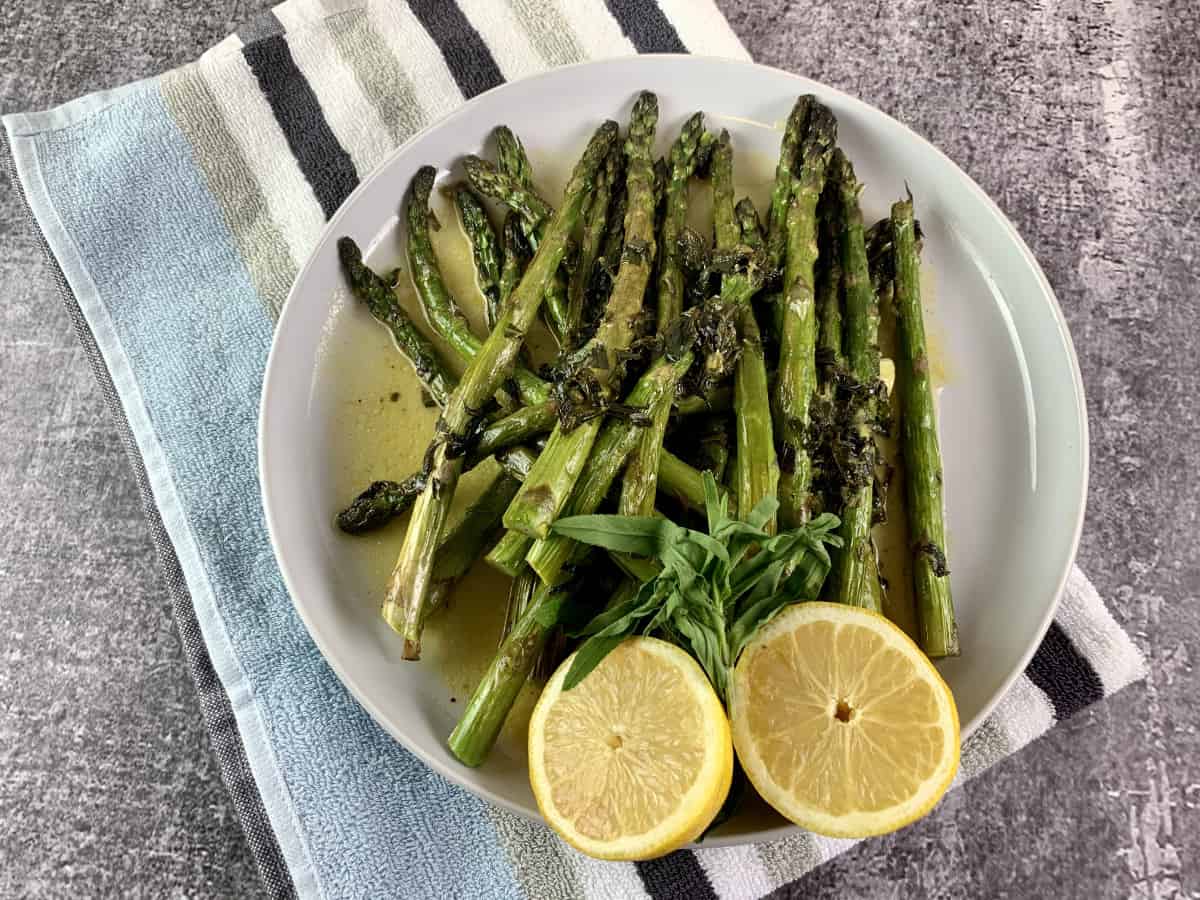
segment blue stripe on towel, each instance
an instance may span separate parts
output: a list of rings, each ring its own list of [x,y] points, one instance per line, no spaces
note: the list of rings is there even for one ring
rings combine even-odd
[[[481,801],[448,784],[396,744],[366,716],[327,668],[292,608],[274,562],[259,503],[255,437],[259,388],[272,330],[184,137],[175,126],[152,81],[97,111],[87,129],[66,128],[14,141],[35,213],[43,223],[61,217],[63,227],[46,233],[88,318],[130,417],[164,521],[179,554],[215,666],[228,691],[255,775],[296,884],[302,896],[364,896],[384,884],[399,897],[432,896],[448,871],[459,872],[462,884],[488,884],[495,897],[518,896],[517,884]],[[372,826],[387,822],[389,840],[364,840]],[[60,109],[47,123],[67,124],[71,113]]]

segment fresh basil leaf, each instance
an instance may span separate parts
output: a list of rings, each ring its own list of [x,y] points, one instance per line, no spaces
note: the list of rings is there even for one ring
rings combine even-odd
[[[583,643],[575,655],[571,666],[564,679],[563,690],[570,690],[576,686],[614,649],[630,635],[601,636],[597,635],[590,638]]]

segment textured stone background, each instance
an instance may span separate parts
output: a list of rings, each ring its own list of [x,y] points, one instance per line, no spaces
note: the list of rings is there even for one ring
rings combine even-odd
[[[839,3],[717,0],[756,59],[822,80],[881,107],[942,147],[998,201],[1034,249],[1067,312],[1083,369],[1092,426],[1092,490],[1080,561],[1151,660],[1150,680],[1085,713],[950,797],[934,815],[896,836],[870,842],[780,894],[789,897],[1200,897],[1200,688],[1190,660],[1200,638],[1200,557],[1196,537],[1200,376],[1191,351],[1200,316],[1194,231],[1200,222],[1200,7],[1193,3],[1017,0],[949,4],[911,0]],[[0,547],[0,896],[257,897],[257,876],[213,762],[122,448],[13,194],[0,179]],[[40,108],[155,73],[190,59],[268,3],[259,0],[212,0],[192,10],[166,4],[30,0],[0,8],[0,112]]]

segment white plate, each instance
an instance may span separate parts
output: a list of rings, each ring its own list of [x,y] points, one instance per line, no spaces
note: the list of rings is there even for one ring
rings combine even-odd
[[[265,511],[279,565],[296,607],[317,645],[347,687],[384,728],[434,769],[477,794],[529,817],[538,816],[520,756],[496,754],[477,771],[456,763],[443,743],[463,705],[450,703],[442,675],[429,666],[402,662],[397,641],[363,597],[377,597],[379,588],[345,558],[346,540],[331,526],[331,512],[347,498],[333,489],[343,451],[332,423],[339,412],[339,370],[320,363],[328,345],[370,319],[346,298],[334,243],[341,234],[355,237],[376,267],[399,263],[397,208],[417,167],[425,162],[445,167],[482,146],[495,124],[508,123],[539,156],[573,158],[602,119],[626,117],[632,97],[643,87],[659,93],[661,113],[659,147],[665,147],[687,114],[702,108],[710,128],[729,127],[737,152],[775,159],[779,134],[774,130],[800,93],[813,92],[837,114],[841,143],[866,186],[862,203],[867,222],[885,213],[890,202],[910,187],[926,234],[924,263],[934,275],[935,319],[951,374],[939,401],[953,581],[963,656],[938,665],[955,695],[966,735],[978,726],[1027,663],[1049,623],[1076,549],[1084,509],[1087,479],[1087,434],[1083,394],[1076,359],[1060,308],[1039,266],[1012,226],[985,193],[937,149],[880,111],[830,88],[771,68],[700,57],[642,55],[560,69],[489,91],[412,139],[362,183],[332,219],[292,290],[277,329],[263,389],[260,425],[260,473]],[[712,844],[761,839],[784,833],[782,820],[747,817],[733,823]]]

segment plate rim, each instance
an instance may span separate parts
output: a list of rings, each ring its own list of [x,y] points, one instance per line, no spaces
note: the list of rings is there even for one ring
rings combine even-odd
[[[292,302],[358,196],[366,192],[388,167],[433,129],[442,127],[505,92],[531,83],[555,78],[563,71],[595,67],[650,64],[666,60],[704,65],[717,64],[763,71],[796,82],[801,92],[829,96],[870,115],[880,116],[916,139],[959,174],[1007,236],[1033,274],[1048,304],[1069,364],[1076,419],[1080,492],[1065,564],[1033,639],[1000,687],[960,731],[964,743],[992,713],[1026,669],[1052,623],[1077,557],[1086,513],[1090,482],[1090,431],[1084,386],[1076,350],[1059,299],[1038,261],[1008,216],[974,178],[935,144],[903,122],[859,97],[808,77],[754,61],[713,55],[657,53],[593,59],[555,67],[498,85],[467,100],[447,114],[423,126],[379,162],[349,194],[326,223],[290,287],[275,326],[263,376],[256,432],[260,498],[273,554],[292,605],[322,657],[356,701],[385,732],[428,767],[470,793],[534,822],[543,818],[466,776],[463,771],[406,740],[328,650],[320,629],[296,598],[296,584],[283,557],[268,487],[271,476],[267,466],[268,422],[268,399],[274,388],[275,365],[285,321],[296,304]],[[797,825],[786,823],[744,834],[712,836],[704,841],[705,848],[743,845],[781,838],[801,830]]]

